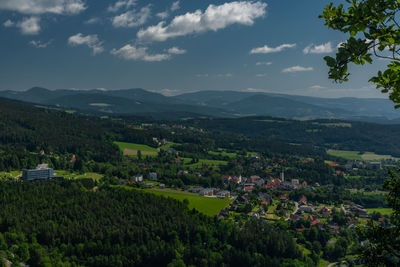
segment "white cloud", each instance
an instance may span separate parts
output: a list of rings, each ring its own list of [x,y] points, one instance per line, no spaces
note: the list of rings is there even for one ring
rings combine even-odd
[[[132,60],[152,62],[167,60],[171,58],[171,54],[149,54],[147,51],[148,47],[136,47],[132,45],[128,44],[119,49],[112,49],[111,54],[127,60]]]
[[[40,18],[38,17],[29,17],[31,18],[26,18],[24,19],[16,25],[20,28],[22,34],[29,35],[35,35],[39,33],[41,29],[40,24]]]
[[[225,73],[227,74],[218,74],[217,77],[224,77],[229,78],[234,76],[230,73]]]
[[[173,3],[171,6],[171,11],[175,11],[179,9],[180,9],[180,1],[179,0],[174,2]]]
[[[145,24],[149,18],[151,13],[149,6],[145,7],[144,7],[138,12],[134,11],[134,10],[126,12],[114,17],[112,21],[113,26],[117,28],[120,27],[136,27]]]
[[[7,10],[14,11],[26,14],[33,14],[37,15],[41,14],[48,13],[67,15],[73,15],[78,14],[86,9],[85,3],[81,0],[0,0],[0,10]]]
[[[168,53],[171,54],[185,54],[187,51],[183,49],[181,49],[177,47],[173,47],[169,49],[168,48]]]
[[[276,47],[270,47],[266,45],[262,47],[255,48],[250,51],[250,54],[264,54],[280,52],[287,48],[292,48],[296,47],[296,44],[283,44]]]
[[[257,61],[256,66],[264,66],[262,65],[267,66],[272,65],[272,62],[258,62]]]
[[[264,77],[266,76],[265,72],[264,74],[256,74],[255,76],[259,78]]]
[[[309,71],[313,71],[313,68],[311,67],[294,66],[293,66],[292,67],[286,68],[282,70],[282,72],[287,73],[300,72]]]
[[[6,27],[11,27],[15,25],[15,23],[9,19],[3,23],[3,26]]]
[[[113,5],[109,6],[107,10],[110,12],[116,12],[123,8],[127,9],[131,7],[136,5],[136,0],[119,0]]]
[[[208,74],[196,74],[196,77],[200,77],[198,78],[203,77],[207,77],[210,75]]]
[[[177,2],[173,2],[171,6],[170,10],[168,10],[161,12],[160,12],[155,15],[161,19],[165,19],[169,17],[170,15],[170,11],[173,12],[179,9],[180,9],[179,1],[175,1]]]
[[[183,15],[177,16],[167,26],[165,21],[163,21],[154,26],[151,26],[145,29],[141,29],[137,34],[138,39],[144,41],[164,41],[171,38],[209,31],[217,31],[234,24],[240,24],[249,26],[254,24],[254,20],[265,15],[267,3],[258,2],[236,1],[235,2],[227,3],[217,6],[213,5],[209,5],[205,11],[198,10],[192,13],[187,13]]]
[[[28,43],[37,48],[45,48],[49,46],[53,41],[54,40],[51,40],[47,42],[43,42],[39,40],[40,41],[31,40],[33,41],[31,41]]]
[[[303,53],[306,54],[315,54],[332,53],[333,51],[333,50],[331,42],[327,42],[327,43],[319,45],[317,45],[311,44],[303,49]]]
[[[97,24],[101,22],[100,18],[96,17],[92,17],[94,18],[89,19],[84,22],[86,24]]]
[[[327,88],[319,85],[314,85],[309,88],[311,89],[317,90],[322,89],[323,89]]]
[[[98,35],[96,34],[84,36],[81,32],[77,34],[72,36],[68,38],[68,44],[72,46],[86,45],[90,48],[92,49],[94,55],[95,55],[104,51],[103,44],[103,42],[99,40]]]
[[[162,19],[165,19],[169,17],[169,12],[167,11],[163,11],[165,12],[160,12],[156,14],[156,16]]]

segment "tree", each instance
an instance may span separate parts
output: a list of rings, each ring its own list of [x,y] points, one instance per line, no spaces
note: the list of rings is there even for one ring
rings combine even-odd
[[[373,57],[386,59],[391,61],[385,70],[378,72],[377,76],[371,78],[369,81],[376,84],[377,89],[380,88],[383,93],[389,93],[389,98],[395,103],[397,103],[396,108],[400,108],[400,21],[398,21],[400,12],[400,1],[394,0],[346,0],[346,7],[342,4],[336,6],[332,3],[326,6],[325,10],[320,16],[328,27],[350,35],[346,42],[340,44],[335,58],[328,56],[324,58],[329,66],[329,77],[337,82],[348,81],[349,74],[348,69],[348,64],[353,63],[358,65],[373,62]]]
[[[373,77],[368,80],[376,84],[377,89],[381,88],[382,93],[389,93],[389,98],[396,104],[395,108],[400,108],[400,24],[398,20],[400,13],[400,0],[346,0],[346,7],[342,4],[335,6],[331,2],[319,17],[325,19],[325,24],[330,28],[349,34],[348,40],[340,45],[335,58],[328,56],[324,58],[330,68],[328,77],[337,82],[348,81],[349,74],[348,69],[348,64],[353,63],[358,65],[373,62],[373,57],[391,60],[385,70],[378,72],[377,76]],[[383,227],[371,221],[368,228],[360,230],[361,234],[368,239],[367,247],[363,252],[363,257],[370,266],[400,266],[400,180],[394,172],[389,171],[390,178],[385,181],[384,188],[388,190],[387,202],[394,209],[391,218],[392,227]]]

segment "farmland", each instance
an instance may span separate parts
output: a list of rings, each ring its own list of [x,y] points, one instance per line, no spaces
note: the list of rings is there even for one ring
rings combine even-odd
[[[179,190],[169,189],[136,189],[140,190],[158,195],[161,195],[166,197],[170,197],[180,201],[187,199],[189,203],[189,209],[195,209],[207,215],[212,216],[218,214],[221,210],[225,208],[231,203],[231,199],[223,199],[204,197],[200,196],[197,194],[187,192]],[[131,189],[131,187],[125,187],[123,188]]]
[[[115,144],[119,147],[122,152],[123,150],[123,154],[129,156],[137,156],[138,151],[141,151],[141,154],[147,156],[156,156],[158,151],[158,149],[146,145],[140,144],[131,143],[119,142],[115,142]]]
[[[392,157],[391,155],[379,155],[372,152],[365,152],[361,154],[360,153],[359,151],[355,151],[337,150],[329,149],[328,151],[327,149],[327,154],[338,157],[344,158],[350,160],[358,160],[371,161],[375,161],[389,159],[398,160],[399,158]]]
[[[369,213],[378,212],[382,214],[382,215],[386,215],[390,216],[392,214],[393,210],[390,208],[375,208],[371,209],[367,209],[367,210]]]

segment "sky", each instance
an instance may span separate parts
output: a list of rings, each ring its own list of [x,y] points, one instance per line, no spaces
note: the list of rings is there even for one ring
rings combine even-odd
[[[255,92],[267,92],[327,97],[387,97],[379,92],[368,80],[388,63],[383,60],[376,60],[373,65],[350,67],[350,82],[337,84],[328,79],[328,69],[322,57],[335,54],[338,44],[347,39],[345,34],[327,28],[318,16],[330,1],[320,0],[209,1],[177,0],[151,1],[135,0],[0,0],[0,90],[26,90],[36,85],[50,89],[92,89],[96,88],[115,89],[141,88],[169,95],[173,95],[203,90],[229,90]],[[332,1],[337,4],[345,1]]]

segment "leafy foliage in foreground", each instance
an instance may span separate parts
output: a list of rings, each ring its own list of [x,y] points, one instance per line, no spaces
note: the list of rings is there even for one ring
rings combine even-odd
[[[94,192],[86,189],[80,182],[58,182],[26,183],[0,183],[0,257],[7,257],[15,261],[21,261],[33,266],[83,265],[88,266],[165,266],[169,264],[183,266],[184,264],[202,266],[293,266],[301,260],[306,260],[309,264],[314,265],[310,258],[303,258],[294,241],[287,233],[260,221],[250,221],[242,229],[232,223],[205,216],[194,210],[190,211],[184,202],[145,193],[120,189],[104,188]],[[11,253],[15,255],[13,259]]]
[[[398,20],[400,7],[400,2],[396,0],[346,0],[346,7],[342,4],[335,6],[332,2],[326,7],[320,18],[325,19],[325,24],[330,28],[349,34],[348,40],[340,45],[336,58],[328,57],[324,57],[330,69],[328,77],[340,82],[348,80],[348,63],[354,63],[358,65],[373,62],[372,54],[376,57],[390,60],[391,62],[387,66],[386,70],[378,72],[377,76],[371,78],[370,81],[376,84],[378,88],[382,88],[382,93],[389,93],[389,98],[395,103],[400,103],[400,51],[399,47],[400,43],[400,24]],[[397,109],[400,105],[396,105]]]

